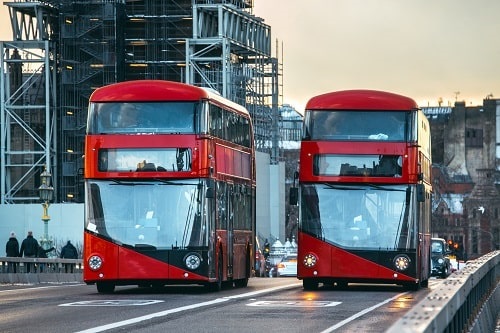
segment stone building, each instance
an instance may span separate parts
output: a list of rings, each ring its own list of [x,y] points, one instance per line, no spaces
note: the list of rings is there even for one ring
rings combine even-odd
[[[499,248],[500,240],[499,230],[500,222],[498,212],[500,208],[499,185],[500,152],[495,152],[500,144],[500,126],[496,124],[500,119],[500,99],[485,99],[482,106],[466,106],[464,102],[456,102],[454,107],[423,107],[424,111],[428,117],[431,125],[433,164],[433,178],[434,192],[432,226],[433,236],[452,240],[460,245],[460,250],[470,259]]]

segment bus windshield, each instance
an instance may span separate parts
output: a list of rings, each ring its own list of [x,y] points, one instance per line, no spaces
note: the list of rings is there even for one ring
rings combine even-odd
[[[304,140],[321,140],[372,141],[405,141],[408,137],[409,128],[409,112],[403,111],[398,112],[392,111],[325,111],[310,111],[306,112],[304,134]]]
[[[131,102],[129,103],[117,102],[95,103],[89,104],[89,112],[87,130],[88,134],[127,133],[195,133],[198,126],[196,120],[197,110],[201,104],[198,102]]]
[[[207,188],[198,180],[181,180],[165,181],[155,180],[115,181],[111,180],[99,181],[91,180],[89,184],[86,229],[93,232],[109,238],[115,242],[134,247],[149,246],[159,249],[170,249],[206,246],[208,242],[206,220],[206,213],[204,207],[205,197],[203,189]]]
[[[306,184],[301,187],[302,194],[301,209],[301,230],[314,236],[343,248],[354,249],[416,249],[415,224],[413,218],[413,188],[406,185],[386,185],[382,186],[358,184],[352,185],[336,183],[338,184]]]

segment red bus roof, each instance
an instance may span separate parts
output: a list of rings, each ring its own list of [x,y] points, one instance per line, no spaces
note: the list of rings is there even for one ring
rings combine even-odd
[[[372,90],[346,90],[340,91],[332,92],[316,96],[310,99],[306,105],[306,110],[379,110],[406,110],[417,109],[419,108],[415,101],[409,97],[387,92]]]
[[[92,94],[90,98],[90,102],[144,102],[179,101],[198,101],[202,99],[208,99],[248,115],[248,111],[244,107],[225,98],[216,92],[208,89],[178,82],[161,80],[135,80],[111,84],[97,89]]]

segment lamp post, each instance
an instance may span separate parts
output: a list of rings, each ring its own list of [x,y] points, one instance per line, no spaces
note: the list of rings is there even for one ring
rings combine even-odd
[[[39,192],[39,196],[42,202],[43,211],[42,220],[44,223],[44,233],[42,241],[41,239],[41,244],[44,249],[50,249],[52,241],[49,240],[48,235],[48,224],[50,217],[48,214],[48,209],[50,205],[50,201],[52,200],[53,196],[54,189],[51,185],[51,178],[52,176],[47,170],[45,166],[44,170],[40,176],[41,180],[41,184],[39,188],[38,187]]]

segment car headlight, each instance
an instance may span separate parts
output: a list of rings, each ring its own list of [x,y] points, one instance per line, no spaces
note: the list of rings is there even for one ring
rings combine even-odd
[[[399,255],[394,258],[394,265],[397,271],[405,271],[409,266],[411,261],[409,257],[406,255]]]
[[[201,259],[199,255],[195,253],[189,253],[184,259],[185,264],[188,269],[193,270],[197,269],[200,265],[201,263]]]
[[[310,268],[316,265],[317,259],[315,255],[311,253],[310,253],[306,255],[305,254],[303,261],[304,266]]]
[[[441,258],[440,258],[436,261],[440,264],[443,264],[444,262],[445,261]]]
[[[90,257],[89,256],[88,263],[90,269],[95,271],[100,269],[102,267],[103,261],[101,257],[97,255],[94,255]]]

